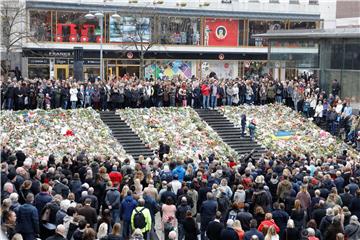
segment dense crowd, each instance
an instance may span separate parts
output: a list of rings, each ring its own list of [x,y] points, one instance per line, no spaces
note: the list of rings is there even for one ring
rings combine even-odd
[[[86,107],[92,107],[98,110],[111,110],[128,107],[137,108],[137,107],[190,106],[194,108],[215,108],[225,105],[234,105],[251,104],[258,105],[277,102],[283,103],[297,111],[303,112],[304,116],[311,118],[318,124],[334,135],[340,136],[344,140],[355,147],[360,137],[358,133],[360,126],[359,117],[353,115],[349,99],[340,99],[338,96],[341,90],[340,85],[335,79],[331,87],[331,93],[320,90],[316,77],[303,74],[293,79],[284,81],[276,81],[268,75],[250,79],[239,78],[231,79],[217,79],[216,74],[201,80],[194,77],[190,79],[182,79],[176,76],[170,80],[154,80],[153,78],[141,80],[134,76],[125,75],[122,79],[115,78],[109,81],[83,82],[76,82],[71,78],[65,81],[56,81],[41,79],[10,80],[1,82],[2,108],[10,110],[33,109],[37,108],[50,109],[55,108],[72,109]]]
[[[337,156],[326,156],[316,159],[309,154],[301,157],[293,154],[276,155],[268,151],[258,162],[249,157],[240,160],[230,158],[226,161],[220,161],[218,157],[212,154],[197,161],[190,159],[169,159],[167,154],[170,150],[167,144],[161,143],[159,147],[159,158],[120,161],[115,158],[94,157],[90,158],[84,154],[65,156],[61,159],[55,159],[53,155],[41,160],[28,158],[21,150],[12,153],[6,146],[2,146],[1,157],[1,216],[3,233],[10,239],[23,239],[30,240],[37,238],[52,240],[72,239],[76,240],[109,239],[165,239],[196,240],[200,236],[202,240],[282,240],[293,239],[322,240],[360,239],[360,191],[359,187],[360,173],[359,159],[350,158],[345,150]]]

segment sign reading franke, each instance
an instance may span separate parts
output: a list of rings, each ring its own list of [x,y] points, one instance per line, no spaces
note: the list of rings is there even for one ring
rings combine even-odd
[[[238,20],[226,19],[206,19],[205,23],[204,36],[204,45],[207,46],[237,46],[238,44],[238,34],[239,36],[238,29],[239,24]]]

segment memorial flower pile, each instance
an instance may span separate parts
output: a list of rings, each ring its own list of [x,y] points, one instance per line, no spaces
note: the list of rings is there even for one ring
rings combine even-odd
[[[161,139],[170,146],[170,157],[179,157],[183,159],[190,158],[195,160],[199,160],[199,155],[206,157],[213,153],[221,160],[225,160],[230,156],[236,157],[236,152],[223,142],[219,136],[205,122],[201,120],[197,113],[192,108],[147,108],[143,109],[122,109],[117,111],[121,118],[127,122],[130,126],[151,149],[157,149],[159,145],[158,142]]]
[[[38,158],[46,158],[52,153],[56,157],[61,157],[67,154],[78,154],[83,151],[89,156],[102,155],[114,157],[118,157],[118,159],[122,159],[126,158],[126,154],[123,148],[111,135],[110,129],[101,121],[99,114],[95,111],[90,109],[85,109],[67,110],[57,109],[49,111],[40,110],[12,111],[2,111],[0,117],[1,129],[1,141],[13,150],[22,149],[29,157]]]
[[[327,132],[321,129],[312,122],[311,119],[304,118],[301,114],[283,105],[273,104],[260,106],[245,105],[237,107],[231,107],[227,106],[220,109],[226,117],[236,125],[241,127],[241,115],[246,114],[248,121],[255,119],[257,125],[256,130],[256,139],[267,148],[277,153],[284,153],[288,151],[299,154],[309,153],[316,157],[338,154],[344,149],[348,149],[348,146],[339,139],[332,136]],[[358,154],[349,148],[350,153],[354,156]],[[277,137],[283,133],[288,135],[285,137]]]

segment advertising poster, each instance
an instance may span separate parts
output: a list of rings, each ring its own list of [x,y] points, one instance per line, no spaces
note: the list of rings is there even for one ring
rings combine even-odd
[[[239,28],[239,24],[238,20],[222,19],[206,19],[205,23],[204,36],[204,45],[207,46],[238,46],[238,40],[239,32],[238,34]]]
[[[211,72],[215,72],[218,78],[219,79],[236,78],[238,74],[238,65],[236,61],[205,61],[201,63],[202,77],[208,76]]]
[[[142,37],[142,42],[150,42],[151,35],[151,31],[150,18],[130,17],[124,17],[124,16],[120,18],[116,18],[110,17],[109,30],[110,37],[109,35],[110,42],[140,42]]]
[[[145,69],[145,78],[149,78],[152,76],[156,76],[157,79],[170,78],[179,75],[184,78],[191,78],[192,76],[192,66],[191,61],[188,61],[176,60],[174,61],[168,61],[158,64],[154,64],[148,65]]]

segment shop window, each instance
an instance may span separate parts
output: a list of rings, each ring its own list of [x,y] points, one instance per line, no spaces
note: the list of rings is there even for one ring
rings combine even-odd
[[[51,31],[51,21],[52,23],[51,16],[51,11],[29,11],[30,19],[29,24],[31,36],[33,36],[34,40],[42,42],[47,42],[52,40]]]
[[[316,22],[306,22],[300,21],[298,22],[290,22],[289,28],[292,29],[316,29]]]
[[[151,22],[152,24],[152,18],[148,17],[138,16],[123,16],[120,18],[114,18],[110,16],[109,25],[109,42],[140,42],[147,43],[152,41],[152,27]]]
[[[38,78],[45,79],[49,79],[50,75],[50,70],[48,65],[38,66],[33,66],[29,65],[28,70],[28,77],[31,79]]]
[[[56,33],[55,41],[60,42],[78,42],[89,43],[87,42],[99,43],[101,39],[101,33],[99,24],[99,20],[97,18],[91,19],[86,19],[85,16],[86,13],[76,12],[57,12],[57,16]]]
[[[159,34],[161,44],[167,44],[188,45],[200,45],[200,18],[191,18],[169,17],[160,17],[160,25]]]
[[[284,29],[285,25],[285,22],[281,21],[250,21],[249,24],[249,46],[256,46],[261,47],[266,46],[269,44],[268,43],[265,39],[261,38],[257,38],[253,37],[253,35],[258,34],[265,33],[269,30],[279,30]]]

